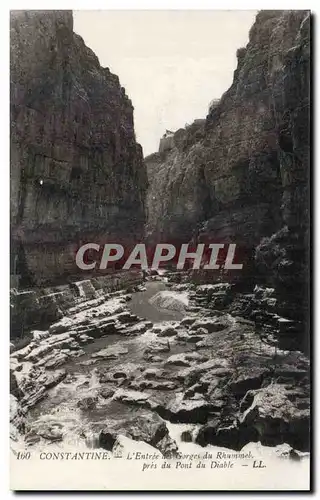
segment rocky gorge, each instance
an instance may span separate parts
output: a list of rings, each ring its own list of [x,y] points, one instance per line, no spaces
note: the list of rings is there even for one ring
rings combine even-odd
[[[193,445],[240,451],[255,442],[272,450],[277,457],[305,461],[309,447],[310,408],[308,296],[309,186],[309,116],[310,14],[306,11],[260,11],[252,28],[247,47],[238,51],[238,64],[231,88],[212,106],[206,118],[174,133],[170,148],[145,158],[135,139],[132,104],[115,75],[100,66],[98,59],[72,28],[71,11],[30,12],[12,14],[11,103],[12,274],[20,277],[20,284],[11,288],[11,314],[10,381],[12,450],[71,445],[87,449],[102,449],[116,456],[130,440],[142,442],[168,459],[178,457],[182,446]],[[75,248],[92,237],[98,243],[106,240],[139,241],[144,235],[148,242],[233,242],[242,249],[245,262],[243,275],[213,274],[197,271],[148,273],[147,279],[138,271],[83,275],[74,266]]]
[[[310,64],[310,11],[260,11],[250,31],[248,45],[236,51],[238,62],[231,87],[224,93],[219,101],[213,103],[205,120],[198,120],[184,129],[177,130],[171,139],[170,147],[145,158],[150,184],[147,194],[147,213],[146,236],[150,241],[179,242],[193,241],[237,244],[241,260],[245,265],[240,277],[241,286],[252,292],[256,284],[274,288],[279,312],[292,320],[301,322],[297,340],[304,343],[309,335],[306,326],[308,320],[309,286],[308,270],[309,252]],[[225,272],[224,281],[235,281],[239,277]],[[204,272],[203,283],[208,281],[208,274]],[[201,281],[201,272],[197,272],[197,279]],[[212,280],[222,278],[217,274]]]
[[[252,442],[259,442],[264,446],[289,445],[297,456],[308,449],[309,420],[308,381],[309,361],[301,352],[277,348],[258,332],[254,322],[208,306],[203,306],[203,297],[218,295],[221,290],[220,284],[197,286],[166,281],[164,292],[161,281],[146,281],[147,290],[151,285],[151,297],[164,295],[165,301],[171,294],[173,319],[153,323],[135,314],[134,295],[147,293],[140,284],[134,290],[113,292],[98,299],[89,300],[70,309],[62,319],[53,323],[44,331],[33,331],[31,342],[25,347],[11,352],[12,438],[17,441],[21,432],[28,447],[37,444],[64,442],[86,443],[88,447],[102,448],[111,451],[119,448],[119,440],[122,435],[147,443],[156,448],[166,457],[177,457],[178,445],[170,435],[167,422],[188,424],[188,429],[182,433],[181,440],[197,442],[200,446],[212,445],[237,450]],[[177,321],[173,312],[184,310],[183,318]],[[166,301],[166,311],[171,310]]]
[[[80,245],[88,241],[103,242],[120,240],[127,245],[142,238],[144,230],[144,204],[147,181],[141,146],[136,142],[133,121],[133,106],[117,76],[100,66],[97,56],[84,43],[81,37],[73,32],[72,11],[12,11],[10,36],[11,44],[10,74],[11,96],[11,221],[12,275],[19,275],[23,286],[61,284],[80,274],[75,262],[75,254]]]

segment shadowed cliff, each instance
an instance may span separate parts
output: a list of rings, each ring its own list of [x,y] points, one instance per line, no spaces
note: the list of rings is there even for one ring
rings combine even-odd
[[[204,124],[199,119],[185,129],[178,130],[173,137],[173,146],[164,152],[155,153],[145,159],[150,185],[147,197],[147,237],[152,241],[210,241],[224,243],[236,243],[246,260],[242,277],[248,278],[251,286],[260,282],[274,287],[286,303],[289,314],[301,317],[308,300],[307,286],[308,244],[309,155],[310,15],[307,11],[260,11],[251,29],[247,46],[237,51],[238,62],[232,85],[219,100],[212,105]]]
[[[11,16],[11,180],[12,274],[22,274],[22,283],[31,284],[65,280],[78,272],[75,266],[75,253],[79,245],[88,241],[127,240],[131,243],[142,237],[144,225],[144,203],[147,180],[142,159],[142,149],[135,139],[133,119],[133,106],[117,76],[101,66],[96,56],[73,31],[72,11],[12,11]]]

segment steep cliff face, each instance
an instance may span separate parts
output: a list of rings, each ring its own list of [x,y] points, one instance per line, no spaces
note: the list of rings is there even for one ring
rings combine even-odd
[[[235,242],[252,256],[264,237],[273,237],[272,241],[264,239],[255,266],[255,280],[260,270],[265,282],[278,286],[281,273],[296,278],[297,266],[306,280],[305,274],[308,216],[309,149],[309,85],[310,63],[310,14],[306,11],[260,11],[250,32],[248,46],[237,51],[238,62],[232,85],[222,97],[219,103],[211,107],[204,126],[194,124],[192,129],[175,132],[175,147],[165,154],[153,155],[146,160],[151,185],[147,199],[148,218],[147,227],[148,237],[153,240],[178,240],[186,242],[195,237],[203,241],[207,239],[221,243]],[[295,281],[296,287],[300,287],[300,282]]]
[[[13,273],[21,274],[26,282],[41,283],[76,274],[75,253],[80,244],[88,241],[127,240],[131,242],[142,237],[144,223],[144,202],[147,180],[142,158],[142,149],[135,139],[133,119],[133,107],[117,77],[106,68],[102,68],[96,56],[73,31],[73,20],[71,11],[16,11],[11,14],[11,206]]]

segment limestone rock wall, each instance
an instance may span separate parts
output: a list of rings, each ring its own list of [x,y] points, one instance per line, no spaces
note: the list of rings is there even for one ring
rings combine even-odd
[[[290,288],[284,287],[287,295],[292,292],[292,286],[299,289],[301,282],[295,281],[297,267],[304,283],[309,279],[306,271],[308,239],[309,157],[310,13],[306,11],[260,11],[251,29],[247,46],[237,51],[238,63],[232,84],[215,106],[211,106],[204,127],[176,131],[175,148],[163,156],[152,156],[145,159],[148,171],[152,171],[147,200],[147,236],[154,241],[176,241],[187,242],[195,239],[226,243],[233,242],[241,246],[249,257],[254,257],[256,247],[262,243],[264,258],[255,264],[254,279],[261,279],[277,286],[283,282],[283,275],[292,277]]]
[[[147,180],[142,158],[142,149],[135,139],[132,104],[118,78],[106,68],[101,67],[97,57],[84,43],[81,37],[73,32],[72,11],[13,11],[11,15],[11,179],[12,273],[21,274],[25,282],[39,284],[56,280],[63,281],[66,276],[75,275],[78,271],[75,265],[75,253],[80,244],[88,241],[127,240],[132,242],[142,237],[144,225],[144,203]]]
[[[246,48],[238,51],[238,65],[235,71],[233,84],[222,97],[218,105],[214,106],[207,117],[204,133],[192,134],[164,157],[159,157],[157,173],[153,178],[148,197],[148,234],[155,238],[164,237],[169,238],[178,233],[184,240],[191,238],[193,229],[198,222],[209,221],[210,230],[225,237],[227,232],[233,239],[235,235],[257,244],[262,235],[271,234],[284,223],[293,224],[300,223],[304,212],[302,204],[293,200],[307,183],[308,158],[309,100],[309,27],[310,19],[306,11],[260,11],[250,33],[250,40]],[[229,221],[236,213],[245,220],[236,222],[238,230]],[[241,231],[246,222],[250,222],[251,231]],[[286,206],[282,212],[281,206],[283,202]],[[148,168],[148,156],[146,162]]]

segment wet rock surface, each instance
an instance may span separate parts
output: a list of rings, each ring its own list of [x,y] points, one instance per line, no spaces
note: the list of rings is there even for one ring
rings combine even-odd
[[[96,241],[128,237],[128,245],[144,234],[146,178],[141,149],[135,139],[132,104],[118,80],[73,31],[72,12],[66,11],[12,13],[11,124],[12,167],[11,176],[12,243],[15,278],[22,277],[22,287],[51,283],[47,289],[11,290],[12,343],[10,347],[11,435],[13,442],[24,438],[26,445],[65,443],[105,449],[121,456],[126,440],[143,441],[147,447],[158,449],[166,457],[176,456],[177,444],[168,433],[171,423],[194,425],[180,439],[204,446],[210,444],[238,450],[253,442],[275,447],[281,456],[300,460],[309,447],[309,363],[306,344],[307,274],[308,217],[310,14],[306,11],[267,11],[258,13],[247,47],[237,51],[238,64],[231,87],[209,111],[208,117],[174,133],[170,149],[145,159],[149,175],[147,236],[152,243],[158,240],[192,242],[220,241],[237,243],[248,266],[243,276],[232,279],[223,271],[209,276],[202,271],[168,272],[165,277],[149,271],[145,289],[137,287],[142,279],[138,272],[130,276],[117,273],[80,280],[73,256],[81,241]]]
[[[144,412],[130,419],[126,419],[108,422],[103,430],[99,433],[99,445],[107,450],[112,451],[119,435],[123,435],[135,440],[143,441],[160,450],[164,457],[171,458],[177,454],[178,449],[176,443],[170,438],[166,424],[157,414],[150,412]]]
[[[103,310],[95,308],[101,305],[106,299],[109,293],[115,294],[120,289],[130,288],[131,292],[139,288],[142,281],[142,273],[138,270],[129,270],[66,284],[53,287],[24,290],[11,289],[10,295],[11,328],[10,337],[16,341],[12,346],[12,350],[23,347],[32,341],[32,336],[25,333],[35,329],[41,330],[50,328],[50,332],[64,332],[70,329],[70,321],[65,317],[66,313],[79,313],[87,309],[92,309],[92,317],[104,316]],[[130,295],[122,293],[121,303],[125,304]],[[82,328],[84,334],[87,329],[83,323]],[[16,340],[22,336],[19,343]]]
[[[73,432],[78,432],[79,439],[90,440],[92,444],[112,450],[117,444],[121,435],[156,446],[166,457],[175,452],[176,446],[168,436],[165,422],[201,424],[193,439],[200,445],[212,444],[238,450],[253,440],[269,446],[285,443],[300,451],[308,450],[309,416],[309,361],[300,351],[284,350],[261,336],[254,322],[221,310],[216,312],[202,306],[197,312],[187,311],[185,319],[157,323],[134,335],[125,333],[134,325],[138,326],[147,322],[132,314],[122,300],[122,295],[117,293],[101,304],[70,315],[53,324],[46,332],[34,332],[33,339],[26,347],[11,353],[11,392],[14,399],[13,406],[23,409],[23,415],[17,416],[17,410],[13,410],[12,424],[15,429],[22,429],[27,426],[26,437],[30,445],[41,440],[51,442],[64,440],[72,430],[59,414],[64,408],[74,417]],[[105,328],[106,324],[113,325],[112,332]],[[94,335],[98,328],[105,336]]]

